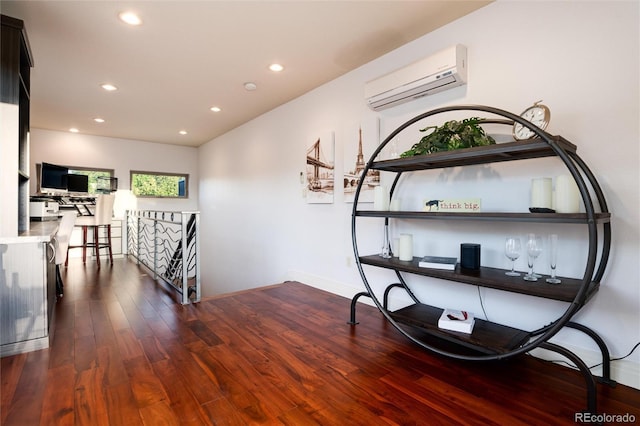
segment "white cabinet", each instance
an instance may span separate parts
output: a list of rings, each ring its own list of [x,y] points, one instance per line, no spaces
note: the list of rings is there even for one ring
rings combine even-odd
[[[120,219],[113,219],[111,227],[112,247],[113,256],[121,257],[125,251],[123,248],[123,243],[125,240],[124,235],[126,231],[123,225],[124,221]],[[100,255],[102,256],[106,256],[106,252]]]
[[[51,222],[42,227],[44,235],[28,235],[9,238],[0,238],[0,356],[5,356],[49,347],[49,333],[52,322],[56,298],[55,285],[55,259],[51,237],[57,227],[57,222]]]

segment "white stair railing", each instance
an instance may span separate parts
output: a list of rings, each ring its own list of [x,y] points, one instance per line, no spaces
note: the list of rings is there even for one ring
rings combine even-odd
[[[181,304],[200,302],[201,296],[199,242],[199,212],[182,212],[143,210],[129,210],[127,214],[127,243],[128,255],[136,258],[138,263],[149,269],[153,274],[154,280],[159,280],[181,295]]]

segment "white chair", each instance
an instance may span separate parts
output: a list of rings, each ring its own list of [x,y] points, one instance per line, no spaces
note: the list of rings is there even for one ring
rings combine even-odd
[[[56,294],[62,298],[64,285],[60,270],[60,265],[66,261],[70,238],[74,227],[77,215],[76,210],[64,212],[54,237],[55,251],[56,279]]]
[[[76,220],[75,226],[82,227],[83,241],[81,246],[69,246],[69,249],[82,247],[83,251],[83,263],[86,263],[86,249],[91,246],[94,250],[94,254],[98,267],[100,266],[100,249],[104,248],[108,248],[109,262],[113,263],[111,240],[111,222],[113,214],[113,207],[115,199],[115,194],[102,194],[97,197],[95,210],[92,216],[79,216]],[[87,233],[90,227],[93,232],[93,241],[88,243]],[[104,241],[100,241],[100,229],[103,229],[106,233]]]

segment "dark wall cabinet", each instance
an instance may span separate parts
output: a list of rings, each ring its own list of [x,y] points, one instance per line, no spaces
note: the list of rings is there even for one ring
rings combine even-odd
[[[33,64],[33,60],[24,24],[21,20],[1,15],[1,33],[0,58],[1,66],[0,101],[7,106],[17,106],[17,114],[10,113],[3,109],[3,139],[8,138],[2,142],[9,144],[14,143],[17,148],[17,154],[8,159],[4,159],[2,164],[5,168],[11,160],[11,170],[4,172],[2,176],[3,180],[10,178],[17,184],[17,205],[7,196],[3,201],[3,208],[17,208],[17,225],[15,220],[8,220],[18,229],[13,232],[22,232],[28,230],[29,224],[29,138],[30,116],[30,71]],[[3,154],[16,154],[15,148],[10,150],[3,150]],[[2,185],[8,185],[12,182],[3,182]],[[4,174],[11,173],[13,177]],[[12,219],[16,216],[6,216]],[[10,190],[5,192],[11,193],[12,187]]]

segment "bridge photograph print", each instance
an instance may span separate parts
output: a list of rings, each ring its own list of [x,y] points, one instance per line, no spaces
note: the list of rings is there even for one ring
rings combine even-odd
[[[321,134],[313,139],[307,149],[306,164],[306,176],[307,188],[306,199],[308,204],[331,204],[334,200],[334,176],[335,154],[334,133],[329,131]]]

